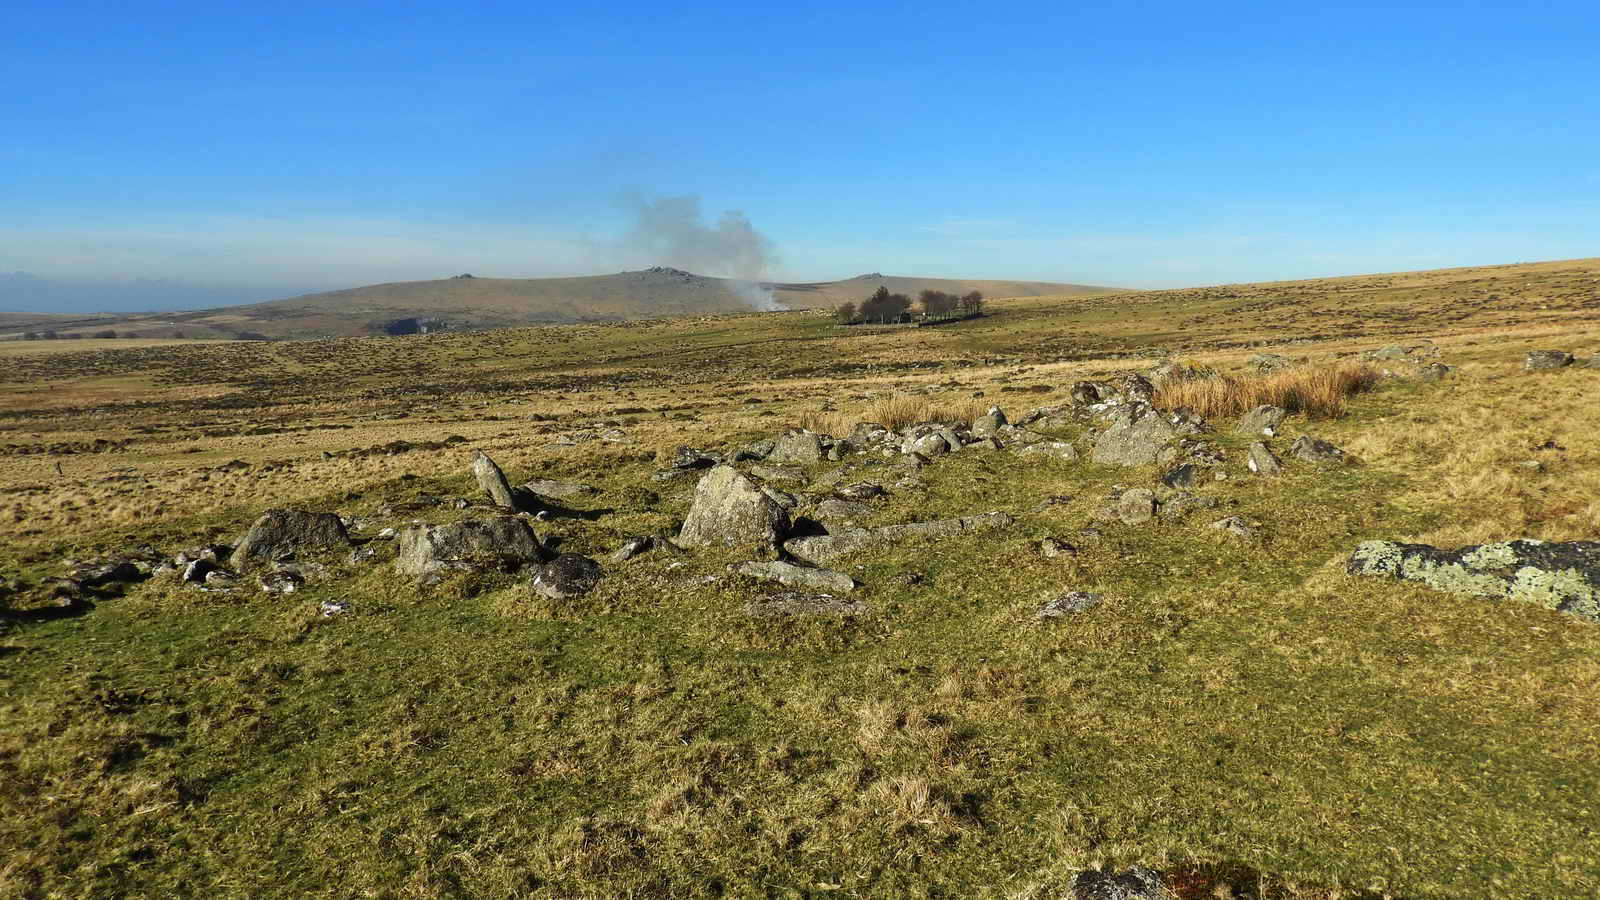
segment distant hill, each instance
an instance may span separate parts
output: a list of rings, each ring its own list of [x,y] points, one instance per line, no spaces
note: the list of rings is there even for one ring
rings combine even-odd
[[[976,289],[989,298],[1092,293],[1109,289],[1063,283],[922,278],[871,274],[833,282],[745,284],[663,267],[605,275],[563,278],[514,279],[461,276],[438,280],[381,284],[244,305],[173,313],[74,318],[75,328],[110,328],[143,336],[234,337],[301,338],[408,332],[418,330],[477,330],[541,323],[575,323],[747,312],[771,302],[788,309],[828,308],[870,296],[879,286],[914,297],[925,288],[963,294]]]

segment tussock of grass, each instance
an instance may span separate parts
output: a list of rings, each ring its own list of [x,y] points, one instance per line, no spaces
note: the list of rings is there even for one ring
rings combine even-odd
[[[802,426],[812,430],[836,435],[846,433],[858,422],[875,422],[893,431],[914,424],[932,422],[953,423],[970,422],[986,413],[990,404],[978,399],[931,395],[917,395],[896,393],[870,403],[857,414],[809,414],[802,419]]]
[[[1205,418],[1224,418],[1236,416],[1262,405],[1278,406],[1292,413],[1302,413],[1315,418],[1336,418],[1344,414],[1347,397],[1370,390],[1377,382],[1380,376],[1371,366],[1350,364],[1321,367],[1305,366],[1259,376],[1219,376],[1214,378],[1164,381],[1156,390],[1155,405],[1168,411],[1184,407]]]

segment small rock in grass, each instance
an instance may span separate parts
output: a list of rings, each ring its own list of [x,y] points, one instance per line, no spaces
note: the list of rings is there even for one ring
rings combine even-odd
[[[1035,618],[1039,620],[1064,618],[1069,615],[1086,611],[1102,603],[1102,595],[1081,591],[1070,591],[1047,601],[1035,614]]]

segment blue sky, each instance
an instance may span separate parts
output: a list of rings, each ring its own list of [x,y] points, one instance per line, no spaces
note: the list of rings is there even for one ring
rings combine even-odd
[[[699,197],[706,219],[741,210],[776,250],[770,277],[819,281],[871,271],[1160,287],[1600,255],[1600,14],[1591,3],[1094,4],[817,3],[770,9],[743,3],[475,4],[277,2],[237,11],[214,3],[0,3],[0,261],[0,273],[30,273],[0,281],[0,307],[29,302],[3,286],[42,281],[113,288],[135,279],[173,285],[174,306],[210,298],[263,299],[310,290],[471,272],[502,277],[587,274],[651,264],[626,239],[632,214],[619,197]]]

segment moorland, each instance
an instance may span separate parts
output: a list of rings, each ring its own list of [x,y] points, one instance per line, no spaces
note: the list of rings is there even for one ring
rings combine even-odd
[[[1151,871],[1178,897],[1583,897],[1600,893],[1600,623],[1535,602],[1469,596],[1347,572],[1352,551],[1372,539],[1454,548],[1504,540],[1593,541],[1600,532],[1600,367],[1600,259],[1259,284],[989,299],[984,317],[935,328],[837,326],[824,310],[698,316],[386,338],[0,347],[0,887],[5,896],[916,896],[1071,897],[1086,871]],[[907,530],[826,563],[852,586],[827,596],[760,578],[785,544],[674,546],[704,480],[727,463],[803,538],[985,516],[983,529]],[[404,571],[408,534],[514,513],[547,550],[598,561],[598,578],[576,591],[540,589],[532,565]],[[1152,408],[1184,424],[1192,478],[1172,481],[1172,457],[1126,466],[1098,452],[1122,405],[1086,397],[1079,384],[1138,387],[1147,378]],[[350,545],[232,578],[230,552],[268,508],[337,513]],[[518,510],[497,508],[474,469],[475,452],[490,456],[518,490]],[[1265,397],[1288,413],[1268,434],[1239,432],[1238,419]],[[1302,437],[1340,448],[1332,466],[1290,452]],[[819,454],[762,459],[796,430]],[[974,438],[993,406],[1013,424],[990,444]],[[1529,351],[1570,351],[1573,365],[1527,369]],[[959,428],[957,452],[902,447]],[[1251,468],[1257,441],[1276,453],[1276,476]]]

